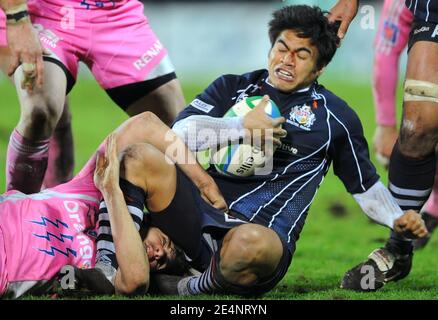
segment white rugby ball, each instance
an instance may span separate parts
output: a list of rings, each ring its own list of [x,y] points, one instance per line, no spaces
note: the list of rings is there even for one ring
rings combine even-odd
[[[256,168],[260,168],[264,166],[267,160],[263,151],[258,148],[246,143],[242,142],[227,145],[216,150],[211,150],[211,162],[215,167],[217,171],[225,175],[235,177],[246,177],[254,175]],[[262,96],[254,96],[244,99],[230,108],[224,116],[225,117],[229,117],[244,116],[262,101]],[[274,118],[280,117],[281,113],[275,103],[271,99],[266,106],[265,109],[266,114]]]

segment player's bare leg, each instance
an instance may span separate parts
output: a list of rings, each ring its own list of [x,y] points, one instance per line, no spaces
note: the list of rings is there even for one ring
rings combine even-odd
[[[273,230],[257,224],[244,224],[231,229],[225,236],[220,250],[214,253],[209,266],[204,272],[198,275],[183,277],[160,275],[161,284],[159,286],[161,293],[177,295],[190,295],[224,293],[230,293],[245,296],[258,296],[270,290],[280,278],[277,270],[282,262],[284,248],[280,239]]]
[[[52,137],[51,137],[49,145],[49,154],[47,168],[43,183],[43,188],[49,188],[67,182],[72,179],[74,166],[74,150],[73,137],[71,123],[71,114],[68,99],[66,99],[63,112],[60,119],[57,124]]]
[[[436,164],[435,149],[438,139],[438,43],[427,41],[417,41],[409,52],[406,79],[415,82],[406,82],[404,91],[413,96],[405,96],[403,108],[403,116],[399,138],[391,155],[389,171],[389,189],[400,206],[404,210],[413,209],[419,211],[428,198],[434,183]],[[402,279],[408,275],[412,264],[413,248],[412,241],[405,239],[395,232],[391,232],[391,236],[384,248],[374,250],[369,256],[368,260],[356,266],[347,272],[342,281],[342,287],[362,291],[377,290],[389,281],[396,281]],[[363,287],[362,279],[364,276],[363,269],[365,265],[373,268],[376,276],[372,286]]]
[[[174,79],[170,81],[154,90],[142,98],[130,105],[125,111],[131,116],[138,114],[145,111],[150,111],[156,114],[163,122],[169,126],[172,124],[177,114],[185,107],[185,101],[181,87],[178,79]]]
[[[62,69],[58,66],[52,63],[44,62],[44,83],[41,88],[37,88],[30,94],[21,88],[22,73],[20,67],[15,71],[14,78],[21,108],[21,113],[19,122],[13,131],[10,140],[8,148],[6,176],[7,190],[15,189],[27,193],[31,193],[38,192],[41,187],[47,166],[49,140],[61,116],[65,100],[65,96],[67,81],[66,77]]]

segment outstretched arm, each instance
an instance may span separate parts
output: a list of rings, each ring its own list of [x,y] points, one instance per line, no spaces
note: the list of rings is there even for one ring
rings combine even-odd
[[[114,284],[116,293],[127,294],[145,293],[149,285],[149,262],[141,239],[126,205],[123,195],[119,185],[119,168],[120,166],[117,155],[117,148],[115,135],[110,135],[107,139],[107,147],[104,155],[98,155],[96,161],[96,167],[94,177],[95,186],[102,192],[108,211],[118,266]]]
[[[387,188],[379,181],[365,192],[353,195],[355,199],[361,207],[365,214],[374,221],[380,224],[385,225],[397,232],[409,238],[420,238],[425,237],[428,233],[423,220],[419,214],[412,210],[409,210],[404,213],[398,205]]]

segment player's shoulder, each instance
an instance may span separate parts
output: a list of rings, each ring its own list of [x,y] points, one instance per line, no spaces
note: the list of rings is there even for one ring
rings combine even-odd
[[[352,107],[344,100],[336,94],[329,90],[323,86],[319,84],[315,86],[314,96],[315,95],[320,99],[322,99],[325,106],[333,119],[332,123],[341,123],[349,127],[357,127],[360,123],[360,118]]]
[[[324,86],[320,84],[316,84],[314,87],[314,91],[313,95],[314,95],[318,98],[323,100],[325,105],[329,110],[333,112],[338,111],[343,111],[347,109],[353,110],[349,107],[348,103],[336,94],[331,91]]]

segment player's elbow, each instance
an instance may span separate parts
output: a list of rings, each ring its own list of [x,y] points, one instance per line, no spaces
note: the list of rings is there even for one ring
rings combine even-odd
[[[159,117],[152,112],[148,111],[146,111],[136,116],[136,117],[138,120],[138,121],[143,123],[149,127],[160,125],[160,126],[165,125],[160,119]]]
[[[133,268],[125,275],[123,277],[116,287],[116,292],[123,295],[138,295],[145,294],[149,287],[150,279],[148,270],[144,270],[147,268],[140,267],[136,268]]]

